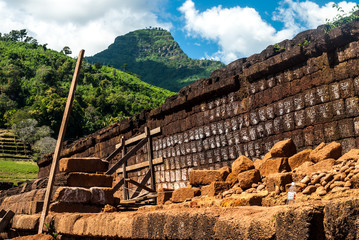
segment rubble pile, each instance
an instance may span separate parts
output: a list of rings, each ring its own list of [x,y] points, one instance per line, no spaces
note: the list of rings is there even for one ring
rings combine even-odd
[[[256,205],[267,206],[282,205],[286,203],[286,193],[292,182],[294,182],[297,190],[297,201],[322,200],[327,194],[332,198],[353,188],[359,188],[359,149],[354,149],[342,155],[342,145],[336,142],[322,143],[314,149],[308,149],[298,152],[291,138],[276,143],[263,159],[252,160],[243,155],[239,157],[232,163],[232,168],[224,167],[218,170],[194,170],[189,173],[189,183],[187,187],[173,190],[172,197],[169,193],[171,189],[159,189],[159,204],[165,204],[189,202],[190,206],[202,207],[217,206],[223,207]]]

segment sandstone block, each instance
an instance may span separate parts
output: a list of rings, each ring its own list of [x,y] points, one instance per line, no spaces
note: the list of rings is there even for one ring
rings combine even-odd
[[[312,150],[310,149],[306,149],[288,158],[288,164],[291,170],[293,170],[301,165],[305,162],[307,161],[311,161],[311,158],[310,160],[309,156]]]
[[[359,159],[359,149],[351,149],[351,150],[343,155],[339,158],[338,157],[337,161],[340,162],[351,160],[358,161]]]
[[[264,177],[268,176],[270,174],[283,172],[281,171],[288,171],[289,169],[288,162],[288,158],[284,157],[280,158],[271,158],[264,161],[263,162],[259,169],[260,173],[261,176]]]
[[[221,177],[223,177],[223,175],[220,171],[216,170],[193,170],[189,172],[189,181],[191,185],[195,186],[204,185],[208,185],[215,181],[220,181],[225,180]]]
[[[238,185],[244,190],[250,188],[253,183],[257,183],[261,180],[260,173],[258,169],[252,169],[238,174]]]
[[[90,189],[75,187],[59,187],[53,196],[53,201],[65,202],[70,203],[89,203],[91,200],[92,194]]]
[[[64,158],[60,159],[59,164],[59,171],[62,172],[84,172],[91,173],[100,172],[104,172],[108,170],[108,162],[103,161],[99,158],[92,157],[90,158]]]
[[[337,159],[341,156],[342,152],[342,147],[340,143],[334,142],[332,142],[328,144],[322,143],[316,148],[311,152],[309,156],[313,162],[318,162],[323,161],[323,160],[332,158],[333,159]]]
[[[287,139],[276,143],[271,149],[265,156],[263,160],[266,160],[270,158],[275,158],[290,157],[297,153],[296,147],[292,139]]]
[[[293,181],[292,180],[292,173],[274,173],[276,174],[271,174],[267,176],[267,189],[270,193],[271,192],[275,191],[276,187],[278,187],[280,192],[285,192],[286,190],[285,186]]]
[[[256,159],[253,164],[254,164],[255,169],[259,169],[259,168],[261,165],[263,161],[260,159]]]
[[[352,188],[359,188],[359,173],[355,175],[351,178],[350,182],[351,180]]]
[[[96,186],[97,187],[112,187],[113,177],[108,175],[100,174],[79,173],[70,173],[67,179],[67,186],[74,187],[83,187],[88,188]]]
[[[232,172],[233,173],[231,173],[227,176],[226,181],[227,182],[229,183],[231,187],[236,183],[238,182],[238,178],[237,175],[239,174],[236,174]]]
[[[80,203],[66,202],[60,202],[56,201],[58,202],[51,203],[49,207],[49,211],[51,212],[62,213],[68,212],[73,213],[77,212],[78,213],[99,213],[102,211],[102,207],[100,206],[93,205]]]
[[[224,180],[225,180],[230,173],[231,173],[231,169],[227,166],[225,167],[223,167],[218,170],[219,171],[221,175],[221,179]]]
[[[334,165],[335,164],[335,160],[333,159],[326,159],[317,163],[307,162],[303,163],[300,167],[296,168],[296,171],[293,177],[295,181],[299,181],[304,177],[314,172],[321,172],[330,171]]]
[[[196,196],[199,196],[200,194],[200,189],[196,188],[195,188],[185,187],[187,188],[182,188],[176,189],[173,193],[172,198],[172,202],[177,203],[183,202]]]
[[[208,186],[202,187],[201,191],[201,195],[204,196],[206,195],[212,197],[217,195],[229,189],[230,188],[230,184],[227,182],[221,181],[217,181],[219,182],[213,182],[209,185]]]
[[[255,193],[243,193],[245,194],[240,194],[239,196],[235,198],[223,199],[220,205],[222,207],[229,207],[248,206],[261,206],[262,204],[262,200],[265,196],[266,195]]]
[[[159,190],[158,188],[157,195],[157,203],[158,205],[162,205],[167,201],[171,199],[172,195],[172,194],[174,190],[169,188],[160,188]]]
[[[252,162],[250,159],[243,155],[242,155],[236,159],[232,164],[232,172],[236,174],[238,174],[240,173],[254,168],[253,160]]]
[[[95,187],[91,187],[90,190],[92,195],[91,198],[90,202],[93,204],[99,205],[103,205],[108,204],[113,205],[114,203],[113,191],[112,188]]]

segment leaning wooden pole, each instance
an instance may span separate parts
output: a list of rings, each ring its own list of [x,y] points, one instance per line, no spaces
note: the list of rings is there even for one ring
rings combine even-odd
[[[48,181],[44,202],[42,213],[40,219],[38,232],[39,234],[43,232],[43,228],[46,217],[49,209],[50,199],[53,187],[54,178],[57,167],[61,149],[62,148],[63,140],[65,135],[66,129],[70,114],[73,101],[74,95],[79,74],[81,67],[82,60],[84,55],[84,50],[81,50],[78,57],[77,62],[70,89],[61,125],[57,141],[56,147],[54,153]]]

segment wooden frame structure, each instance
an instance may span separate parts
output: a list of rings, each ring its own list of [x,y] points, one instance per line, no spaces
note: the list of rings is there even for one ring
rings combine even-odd
[[[123,195],[124,200],[130,200],[136,198],[138,198],[141,191],[145,190],[151,193],[156,193],[156,186],[154,169],[154,165],[157,164],[164,163],[162,158],[153,159],[152,148],[152,140],[151,136],[161,133],[161,128],[159,127],[150,131],[148,127],[145,127],[145,133],[139,135],[130,139],[126,140],[123,138],[121,139],[121,143],[117,145],[115,151],[110,154],[105,160],[110,161],[118,154],[122,151],[122,156],[120,160],[113,165],[105,174],[110,175],[116,172],[122,172],[123,177],[113,188],[114,191],[117,191],[120,187],[124,186]],[[133,156],[137,151],[145,145],[146,143],[147,153],[148,162],[139,163],[131,166],[127,166],[127,162],[129,158]],[[140,183],[135,181],[127,176],[128,171],[138,170],[145,167],[149,167],[148,171]],[[137,186],[137,188],[130,198],[128,188],[129,183]],[[131,150],[126,153],[126,146],[137,143]],[[150,188],[145,185],[150,179]]]
[[[10,210],[6,211],[2,209],[0,212],[0,233],[4,231],[9,224],[14,215],[15,215],[13,211]]]

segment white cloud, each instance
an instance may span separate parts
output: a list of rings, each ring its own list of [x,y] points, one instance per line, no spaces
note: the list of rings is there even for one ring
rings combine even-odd
[[[159,22],[157,16],[153,13],[164,0],[157,0],[153,1],[147,0],[82,0],[17,0],[0,0],[0,13],[1,19],[0,28],[0,32],[6,33],[14,29],[27,29],[31,36],[35,37],[41,44],[48,43],[48,47],[56,50],[60,50],[65,46],[69,46],[76,56],[80,49],[85,49],[87,57],[107,48],[114,40],[118,36],[134,30],[151,26],[160,26],[167,29],[171,29],[171,24]]]
[[[183,14],[185,21],[185,29],[191,37],[198,37],[213,41],[217,43],[219,47],[219,51],[213,55],[214,58],[220,58],[223,62],[227,63],[238,58],[250,55],[261,51],[269,45],[283,40],[292,38],[296,34],[305,29],[314,28],[321,24],[325,23],[325,19],[334,17],[337,13],[332,7],[333,2],[328,3],[320,8],[316,3],[309,1],[300,1],[286,0],[282,1],[273,16],[273,20],[284,22],[284,28],[280,30],[275,29],[272,25],[265,21],[254,8],[244,7],[223,8],[222,6],[214,7],[201,12],[196,9],[193,0],[187,0],[178,10]],[[338,5],[346,11],[351,9],[356,4],[343,1]]]
[[[317,26],[325,23],[327,19],[331,19],[337,15],[338,13],[337,9],[333,8],[334,2],[329,2],[321,7],[317,4],[313,2],[309,1],[304,1],[300,2],[291,0],[282,0],[279,6],[274,14],[273,19],[284,22],[286,28],[295,29],[301,30],[311,28],[316,28]],[[357,3],[343,1],[337,4],[348,14]]]

